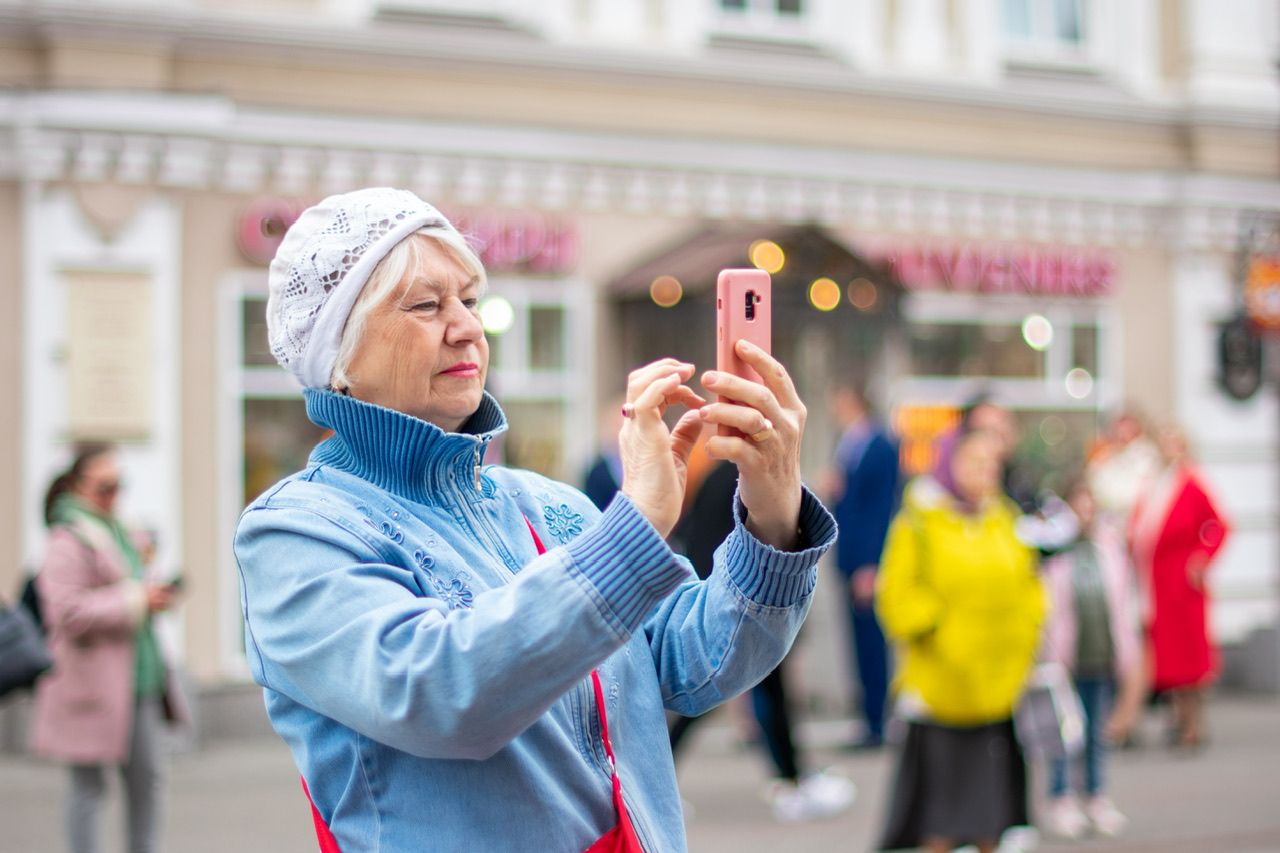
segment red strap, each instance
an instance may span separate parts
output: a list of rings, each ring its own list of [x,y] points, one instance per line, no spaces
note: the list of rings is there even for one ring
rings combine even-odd
[[[524,519],[539,555],[545,554],[547,550],[536,530],[527,516]]]
[[[320,853],[341,853],[339,846],[329,827],[314,804],[305,778],[300,777],[303,790],[309,804],[318,841]]]
[[[598,672],[593,669],[591,674],[601,731],[602,742],[610,763],[613,800],[618,817],[618,824],[589,847],[586,853],[644,853],[629,816],[622,794],[621,781],[616,769],[616,761],[609,736],[605,698]],[[539,555],[546,553],[546,548],[529,519],[525,517],[525,521]]]

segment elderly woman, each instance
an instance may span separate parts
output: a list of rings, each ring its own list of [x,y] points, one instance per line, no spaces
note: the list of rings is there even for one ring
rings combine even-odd
[[[274,355],[304,384],[308,416],[334,434],[315,448],[307,468],[272,487],[245,511],[236,536],[249,661],[275,728],[289,745],[312,797],[322,842],[353,850],[684,850],[682,813],[662,711],[699,714],[750,686],[781,660],[808,608],[818,558],[834,541],[834,521],[800,482],[798,453],[806,413],[784,368],[763,352],[740,343],[739,355],[766,377],[762,385],[712,371],[701,378],[708,391],[739,403],[706,403],[688,385],[695,367],[666,358],[631,373],[620,437],[623,489],[603,513],[578,491],[535,474],[481,463],[488,444],[507,427],[501,408],[484,390],[489,350],[475,309],[485,287],[484,269],[464,240],[440,213],[407,191],[369,189],[332,197],[305,211],[287,234],[270,269],[269,332]],[[706,425],[737,430],[708,440],[709,454],[738,464],[740,478],[735,527],[721,548],[711,578],[698,582],[663,541],[679,515],[688,452]],[[672,404],[690,407],[671,430],[662,415]]]

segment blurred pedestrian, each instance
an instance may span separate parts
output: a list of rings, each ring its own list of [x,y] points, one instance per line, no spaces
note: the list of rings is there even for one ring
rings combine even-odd
[[[1085,716],[1085,744],[1081,779],[1071,779],[1074,770],[1065,759],[1053,759],[1049,768],[1047,825],[1056,834],[1076,840],[1090,828],[1104,836],[1116,836],[1128,822],[1106,794],[1105,760],[1109,744],[1122,740],[1135,720],[1141,691],[1142,659],[1137,602],[1130,563],[1124,544],[1108,525],[1098,524],[1095,503],[1087,484],[1081,479],[1069,488],[1066,498],[1079,523],[1079,535],[1071,547],[1044,562],[1044,576],[1051,600],[1045,634],[1045,659],[1062,665],[1070,673]]]
[[[776,775],[766,794],[777,818],[784,821],[799,821],[826,817],[843,811],[851,805],[856,792],[852,781],[836,774],[808,771],[796,739],[786,681],[784,658],[751,692],[752,709]],[[687,555],[700,577],[707,577],[714,568],[714,551],[732,529],[734,500],[738,477],[735,465],[721,461],[706,475],[678,529],[682,532]],[[705,717],[680,717],[671,726],[672,749],[675,753],[692,725]]]
[[[36,753],[70,765],[70,789],[65,820],[72,853],[90,853],[99,849],[97,819],[105,799],[108,767],[119,769],[126,794],[126,832],[129,853],[157,850],[163,775],[163,721],[179,722],[187,720],[184,702],[164,660],[152,626],[152,616],[174,605],[175,589],[144,577],[144,562],[130,534],[114,514],[122,482],[115,448],[104,443],[80,446],[69,469],[53,481],[45,497],[45,519],[50,532],[37,583],[55,668],[37,684],[31,743]]]
[[[897,443],[884,426],[872,416],[863,390],[852,381],[839,384],[831,395],[832,412],[842,432],[838,443],[828,491],[840,532],[836,548],[837,567],[844,580],[850,663],[865,726],[861,736],[852,743],[855,748],[879,748],[883,743],[889,667],[887,645],[874,609],[875,584],[887,532],[898,502],[899,468]]]
[[[270,721],[291,748],[309,791],[321,842],[345,849],[602,850],[682,850],[687,846],[663,709],[698,714],[751,686],[783,657],[809,606],[818,559],[834,541],[835,522],[800,481],[799,458],[805,411],[784,368],[760,349],[739,341],[736,352],[766,378],[764,385],[712,370],[701,377],[707,391],[738,403],[707,403],[687,385],[695,366],[664,358],[630,373],[619,439],[623,474],[620,492],[602,514],[580,491],[529,472],[482,464],[485,446],[507,426],[499,403],[483,389],[490,354],[477,308],[487,278],[477,255],[447,219],[409,191],[374,188],[332,196],[303,212],[285,236],[269,271],[268,328],[274,355],[303,384],[309,418],[335,433],[315,448],[306,469],[269,489],[245,510],[236,535],[249,666],[265,692]],[[687,457],[705,425],[736,430],[707,440],[709,454],[735,463],[740,478],[734,525],[707,581],[697,581],[664,541],[679,516]],[[670,430],[662,416],[675,404],[689,408]]]
[[[1147,621],[1150,655],[1150,683],[1155,691],[1170,691],[1173,713],[1172,741],[1178,746],[1193,747],[1202,743],[1204,689],[1216,673],[1218,663],[1209,636],[1207,615],[1209,596],[1206,575],[1211,562],[1226,540],[1229,526],[1208,491],[1204,478],[1191,460],[1186,436],[1176,427],[1164,427],[1156,437],[1164,467],[1146,487],[1135,508],[1131,525],[1131,540],[1139,575],[1147,591]]]
[[[599,449],[588,468],[584,478],[583,492],[601,512],[608,506],[621,487],[623,470],[618,443],[618,434],[622,425],[621,407],[626,403],[625,397],[620,395],[609,400],[599,413],[597,442]]]
[[[1123,533],[1141,492],[1159,472],[1163,465],[1160,452],[1150,437],[1141,417],[1134,410],[1124,410],[1117,413],[1105,435],[1089,450],[1086,462],[1086,480],[1097,507],[1100,522],[1113,525]]]
[[[964,843],[992,852],[1007,829],[1028,824],[1026,769],[1012,723],[1012,711],[1033,663],[1046,604],[1034,551],[1015,534],[1016,509],[1000,490],[1003,438],[985,429],[960,433],[942,460],[949,475],[946,485],[929,476],[914,479],[891,526],[877,585],[877,613],[897,651],[896,712],[908,721],[880,849],[924,848],[946,852]]]

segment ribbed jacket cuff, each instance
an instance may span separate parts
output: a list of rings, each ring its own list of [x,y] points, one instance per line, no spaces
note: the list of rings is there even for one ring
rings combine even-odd
[[[788,607],[801,601],[812,593],[816,583],[817,560],[835,543],[837,526],[833,517],[807,487],[803,487],[799,519],[800,551],[781,551],[758,540],[745,527],[746,510],[737,494],[734,499],[735,528],[725,543],[725,562],[731,581],[751,600],[765,606]]]
[[[599,595],[606,607],[606,612],[622,635],[628,635],[638,627],[654,605],[690,576],[689,572],[677,559],[667,544],[626,495],[619,493],[610,504],[597,524],[566,546],[574,569]]]

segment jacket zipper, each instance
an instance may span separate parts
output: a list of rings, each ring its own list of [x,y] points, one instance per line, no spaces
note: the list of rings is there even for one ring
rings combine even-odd
[[[472,511],[468,508],[464,513],[470,515],[475,523],[471,525],[473,532],[478,533],[477,526],[482,528],[485,535],[498,551],[508,573],[513,579],[516,573],[509,568],[514,559],[497,535],[496,531],[482,513]],[[653,849],[650,833],[639,818],[638,813],[629,801],[624,790],[623,799],[637,835],[644,842],[643,846],[647,849]],[[600,711],[595,701],[594,691],[586,688],[584,681],[580,681],[574,689],[580,698],[580,707],[595,709],[595,723],[598,728]],[[473,458],[473,487],[478,492],[481,488],[481,475],[483,454],[486,443],[482,442],[475,447]],[[591,744],[591,751],[599,763],[599,752],[596,744]],[[584,731],[592,731],[591,720],[585,721]],[[606,760],[611,782],[612,774],[616,772],[616,767],[608,766]],[[469,505],[469,501],[463,500],[463,505]]]

